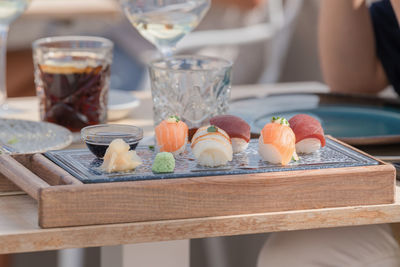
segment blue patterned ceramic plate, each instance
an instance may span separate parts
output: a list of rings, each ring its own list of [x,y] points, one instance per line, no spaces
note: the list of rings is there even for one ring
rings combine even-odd
[[[69,130],[56,124],[45,122],[39,122],[23,120],[9,119],[0,119],[0,143],[5,144],[13,150],[12,154],[39,153],[44,152],[49,150],[62,149],[70,145],[72,141],[72,136]]]
[[[234,155],[233,160],[226,166],[215,168],[210,168],[199,166],[194,159],[189,146],[187,151],[182,155],[176,159],[175,173],[163,174],[153,174],[151,170],[152,165],[156,152],[150,149],[146,146],[138,146],[136,149],[137,154],[141,157],[143,164],[134,171],[130,172],[108,173],[101,171],[99,167],[102,163],[102,160],[98,159],[86,149],[72,150],[50,151],[45,154],[48,158],[77,178],[84,183],[96,183],[145,180],[176,178],[198,177],[203,176],[230,175],[286,171],[306,170],[330,168],[337,168],[361,166],[378,165],[377,161],[340,144],[328,138],[326,146],[316,153],[300,156],[300,161],[291,163],[285,166],[269,164],[262,161],[258,153],[258,140],[252,139],[247,150],[239,154]]]

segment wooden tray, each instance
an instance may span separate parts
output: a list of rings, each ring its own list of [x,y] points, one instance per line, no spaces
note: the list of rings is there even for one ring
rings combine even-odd
[[[395,170],[393,166],[377,160],[379,165],[356,167],[336,168],[259,173],[240,175],[208,176],[188,178],[121,182],[97,184],[84,184],[40,154],[14,156],[0,155],[0,192],[5,193],[16,190],[15,184],[38,202],[39,225],[44,228],[145,221],[259,213],[334,207],[385,204],[393,203],[395,195]]]

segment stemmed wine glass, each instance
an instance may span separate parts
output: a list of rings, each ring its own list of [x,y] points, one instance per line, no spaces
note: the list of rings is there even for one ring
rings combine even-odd
[[[7,40],[9,26],[13,21],[21,15],[28,6],[31,0],[0,0],[0,114],[7,109],[5,102],[7,97],[6,82],[6,62]]]
[[[172,56],[177,42],[190,32],[197,26],[209,9],[211,0],[120,0],[121,5],[126,15],[132,24],[139,32],[142,36],[157,47],[164,57],[168,57]]]

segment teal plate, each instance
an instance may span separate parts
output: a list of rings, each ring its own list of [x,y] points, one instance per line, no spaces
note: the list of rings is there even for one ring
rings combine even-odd
[[[265,124],[268,123],[273,116],[282,116],[288,119],[297,114],[304,113],[312,116],[318,119],[321,123],[324,129],[325,133],[353,145],[389,144],[396,143],[400,143],[400,101],[395,99],[384,99],[372,97],[335,94],[288,94],[272,95],[262,98],[241,99],[232,102],[230,108],[230,113],[241,117],[250,123],[253,133],[259,133]]]

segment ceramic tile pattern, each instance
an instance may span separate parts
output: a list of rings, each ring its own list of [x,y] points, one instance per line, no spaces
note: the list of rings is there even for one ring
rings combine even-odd
[[[190,150],[189,145],[187,151],[176,159],[176,167],[174,173],[162,174],[155,174],[151,172],[152,163],[156,153],[155,151],[146,146],[138,146],[136,150],[138,155],[142,158],[143,164],[134,171],[128,172],[121,172],[108,174],[101,171],[99,167],[103,161],[97,158],[86,149],[51,151],[44,154],[50,159],[80,180],[85,183],[96,183],[160,179],[194,177],[224,175],[229,175],[296,170],[306,170],[328,168],[336,168],[375,165],[380,164],[372,159],[346,147],[332,140],[327,139],[327,145],[319,151],[315,153],[307,155],[300,155],[300,160],[297,162],[293,162],[286,166],[269,164],[262,161],[258,153],[258,140],[251,140],[248,149],[244,152],[234,155],[232,162],[225,166],[214,168],[210,168],[199,166],[196,162]]]

